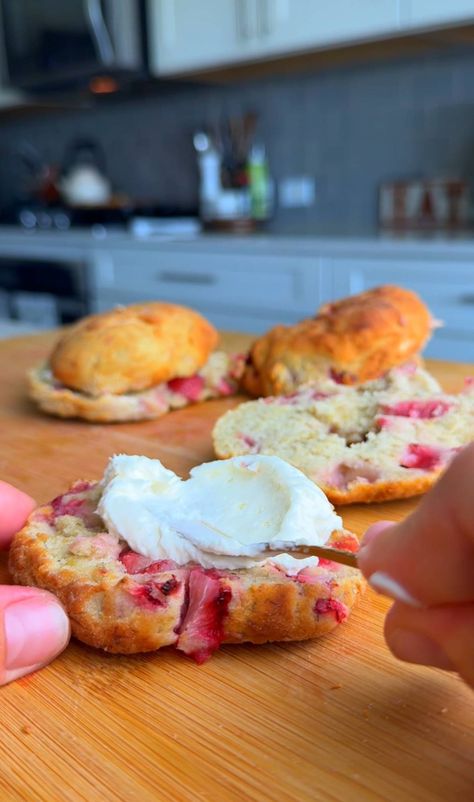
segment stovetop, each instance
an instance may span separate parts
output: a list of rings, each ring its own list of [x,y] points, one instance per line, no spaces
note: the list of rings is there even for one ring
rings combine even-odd
[[[18,225],[27,230],[51,230],[66,231],[72,228],[90,228],[96,226],[102,226],[109,228],[125,229],[135,225],[140,225],[141,221],[146,221],[145,226],[153,227],[154,220],[158,225],[162,221],[176,222],[184,220],[198,224],[198,213],[197,208],[174,205],[156,204],[140,204],[125,206],[69,207],[59,204],[49,206],[35,203],[22,202],[6,207],[0,211],[0,224],[9,224]]]

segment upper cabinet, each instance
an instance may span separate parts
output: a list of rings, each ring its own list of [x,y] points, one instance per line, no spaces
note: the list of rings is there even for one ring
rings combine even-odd
[[[202,0],[195,2],[188,0],[149,0],[149,32],[152,69],[157,74],[169,74],[209,68],[309,50],[395,32],[398,26],[398,0],[332,0],[329,4],[318,0]]]
[[[156,74],[171,74],[236,62],[247,57],[247,43],[249,39],[249,7],[253,0],[200,0],[196,2],[188,0],[149,0],[149,45],[151,69]]]
[[[319,50],[402,34],[414,29],[455,25],[474,20],[474,0],[328,0],[198,0],[148,0],[149,16],[150,59],[153,72],[160,75],[175,74],[204,70],[270,58]]]
[[[355,41],[366,40],[380,35],[393,34],[398,30],[398,0],[332,0],[326,3],[313,0],[256,0],[256,27],[258,55],[283,55],[323,48]]]
[[[474,22],[474,0],[400,0],[401,12],[401,22],[403,26],[414,27],[420,28],[438,25],[452,25],[470,22]]]

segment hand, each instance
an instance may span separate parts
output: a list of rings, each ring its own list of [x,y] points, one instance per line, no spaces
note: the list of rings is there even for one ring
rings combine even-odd
[[[0,585],[0,686],[40,668],[47,664],[63,650],[69,641],[70,633],[69,621],[61,605],[53,595],[40,589],[4,585]],[[8,547],[14,533],[20,529],[35,506],[33,499],[5,482],[0,481],[0,549]]]
[[[474,443],[462,450],[433,489],[425,497],[414,512],[401,523],[380,522],[369,528],[362,543],[358,564],[372,587],[396,600],[386,618],[385,637],[394,655],[406,661],[457,671],[466,682],[474,687]]]

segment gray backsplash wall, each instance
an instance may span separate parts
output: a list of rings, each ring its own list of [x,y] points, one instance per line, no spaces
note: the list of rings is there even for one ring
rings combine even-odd
[[[220,116],[255,109],[260,114],[259,136],[266,145],[272,173],[277,182],[285,176],[307,174],[316,179],[316,204],[308,210],[277,210],[273,226],[282,230],[303,227],[332,231],[367,230],[376,224],[377,187],[383,179],[440,175],[462,175],[474,182],[474,51],[463,49],[401,60],[373,62],[303,74],[291,74],[221,86],[198,86],[135,99],[109,102],[87,110],[65,111],[13,119],[3,118],[0,124],[0,202],[11,200],[19,181],[18,166],[13,154],[20,142],[32,142],[47,162],[61,162],[69,142],[77,137],[95,137],[105,149],[109,174],[116,188],[135,197],[153,199],[165,203],[193,204],[197,196],[197,169],[190,139],[195,128]]]

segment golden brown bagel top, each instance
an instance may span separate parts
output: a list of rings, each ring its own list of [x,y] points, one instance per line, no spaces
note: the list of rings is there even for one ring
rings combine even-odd
[[[99,396],[105,393],[118,394],[143,390],[161,382],[180,377],[187,377],[197,372],[207,360],[218,339],[217,331],[205,318],[195,311],[175,304],[159,302],[148,302],[115,309],[104,313],[89,316],[79,321],[60,339],[51,356],[50,366],[55,377],[66,386],[93,396]]]
[[[400,287],[386,285],[322,306],[315,318],[304,320],[293,326],[276,326],[252,345],[242,383],[243,388],[253,396],[277,395],[290,393],[306,382],[329,376],[344,384],[356,384],[376,378],[391,368],[408,360],[418,353],[429,338],[433,324],[429,310],[415,293]]]

